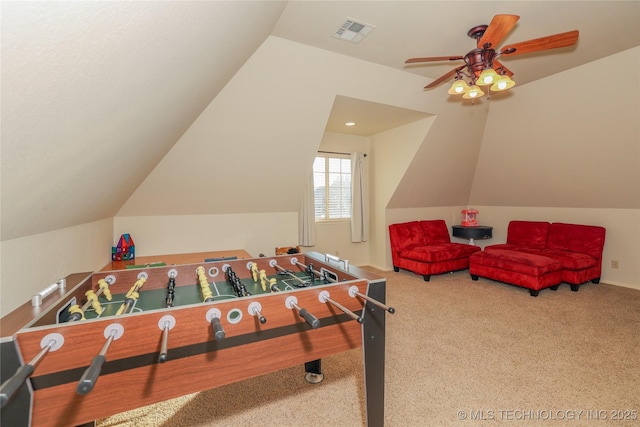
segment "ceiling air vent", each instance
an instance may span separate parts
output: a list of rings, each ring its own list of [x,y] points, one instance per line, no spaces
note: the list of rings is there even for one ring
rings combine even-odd
[[[355,20],[351,18],[347,18],[347,19],[340,27],[333,36],[340,39],[354,43],[358,43],[372,31],[376,26],[359,21]]]

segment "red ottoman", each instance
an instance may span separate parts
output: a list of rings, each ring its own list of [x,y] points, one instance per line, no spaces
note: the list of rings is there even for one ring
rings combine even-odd
[[[499,249],[477,252],[471,255],[469,271],[472,279],[476,280],[481,277],[503,282],[529,289],[531,296],[538,296],[539,290],[546,288],[557,290],[562,280],[562,266],[560,262],[548,257],[516,251]]]

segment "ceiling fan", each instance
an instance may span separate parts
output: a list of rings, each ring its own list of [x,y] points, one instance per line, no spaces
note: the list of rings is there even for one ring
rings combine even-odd
[[[463,56],[447,56],[411,58],[406,60],[404,64],[441,61],[453,61],[464,60],[464,64],[453,69],[423,88],[430,89],[435,87],[455,76],[455,80],[448,93],[453,94],[462,94],[463,98],[471,99],[484,95],[479,86],[491,85],[491,91],[500,91],[508,89],[516,84],[510,79],[514,74],[496,59],[501,56],[511,56],[570,46],[577,42],[579,31],[575,30],[521,42],[505,46],[498,51],[497,47],[517,22],[520,17],[516,15],[500,14],[494,16],[489,25],[480,25],[472,28],[466,33],[469,37],[477,40],[477,48],[472,50]],[[465,76],[470,82],[465,81]]]

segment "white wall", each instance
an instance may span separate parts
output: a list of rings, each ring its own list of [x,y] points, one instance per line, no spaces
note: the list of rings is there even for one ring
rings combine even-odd
[[[275,247],[296,245],[298,241],[297,213],[286,212],[282,213],[216,215],[135,216],[115,217],[113,238],[117,240],[122,233],[130,233],[136,245],[136,254],[141,256],[237,249],[243,249],[256,258],[261,252],[267,256],[275,255]]]
[[[316,224],[316,245],[302,248],[304,252],[315,251],[321,253],[329,253],[338,256],[342,259],[347,260],[353,265],[360,266],[369,265],[369,242],[351,243],[351,230],[349,221],[340,221],[338,222],[324,222]]]
[[[406,171],[422,145],[434,122],[437,117],[431,117],[385,132],[376,135],[372,138],[370,182],[371,186],[370,205],[371,213],[370,252],[369,257],[371,265],[386,270],[391,268],[389,239],[387,228],[389,224],[386,213],[388,203],[403,178]]]
[[[99,221],[17,239],[2,241],[0,255],[1,274],[0,279],[0,315],[4,316],[22,304],[29,301],[32,295],[72,273],[89,272],[100,269],[111,262],[111,248],[118,241],[112,241],[113,233],[113,222],[111,218]]]
[[[297,212],[314,157],[321,143],[336,94],[423,112],[429,98],[420,89],[425,82],[419,76],[303,45],[275,37],[269,37],[197,119],[122,207],[116,216],[255,213],[266,212]]]
[[[640,209],[640,79],[640,46],[526,85],[518,89],[517,95],[498,102],[492,102],[483,138],[469,203],[479,205],[504,206],[523,206],[614,209]],[[609,75],[612,69],[624,70],[625,75],[635,77],[626,79],[622,89],[614,89],[593,83],[605,75]]]
[[[2,240],[8,240],[112,217],[194,120],[270,33],[287,2],[257,1],[67,1],[23,2],[1,1],[2,123]],[[247,30],[232,36],[240,28]]]

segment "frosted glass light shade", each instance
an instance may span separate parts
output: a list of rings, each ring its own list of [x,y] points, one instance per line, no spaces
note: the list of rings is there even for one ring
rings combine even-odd
[[[463,80],[459,79],[455,81],[454,82],[451,87],[448,91],[448,93],[453,95],[460,94],[464,94],[469,88],[468,84]]]
[[[488,85],[492,84],[497,80],[498,80],[500,76],[491,68],[488,68],[483,70],[479,76],[477,83],[481,85]]]
[[[490,88],[491,91],[501,91],[509,89],[514,86],[515,86],[515,82],[506,75],[501,75],[493,84]]]
[[[473,99],[478,98],[484,95],[484,93],[479,86],[475,85],[474,85],[469,88],[469,89],[463,96],[464,99]]]

